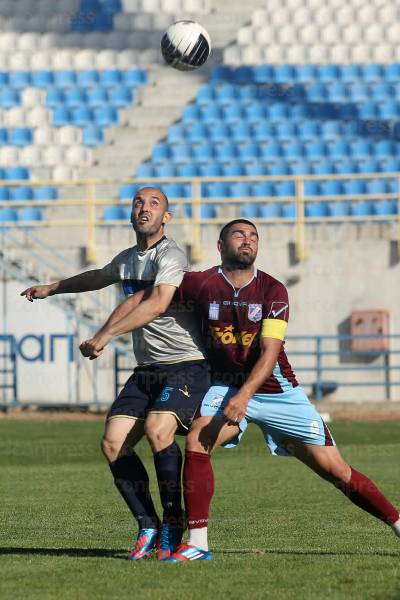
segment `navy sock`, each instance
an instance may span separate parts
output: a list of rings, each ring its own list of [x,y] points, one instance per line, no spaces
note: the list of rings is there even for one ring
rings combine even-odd
[[[137,454],[133,451],[131,455],[122,456],[109,465],[114,478],[115,485],[131,511],[137,520],[140,528],[158,528],[159,521],[151,496],[149,488],[149,480],[148,475],[144,466]]]
[[[163,510],[163,521],[172,525],[181,524],[183,512],[182,508],[181,487],[182,455],[178,444],[174,441],[170,446],[161,451],[154,454],[154,462]]]

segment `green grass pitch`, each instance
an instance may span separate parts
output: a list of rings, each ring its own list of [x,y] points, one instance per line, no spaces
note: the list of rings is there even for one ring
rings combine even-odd
[[[98,449],[103,425],[97,421],[24,421],[0,420],[1,470],[0,498],[1,516],[0,598],[4,599],[61,600],[142,599],[205,600],[209,598],[299,600],[336,598],[396,600],[400,598],[400,540],[385,526],[349,503],[343,495],[292,458],[273,458],[268,454],[258,429],[250,427],[239,448],[232,450],[219,450],[215,456],[216,489],[209,536],[216,560],[209,563],[163,564],[151,559],[140,564],[125,560],[127,550],[134,540],[137,529],[113,485],[109,471]],[[347,460],[375,480],[394,503],[400,504],[399,469],[400,443],[399,424],[395,422],[335,422],[331,428]],[[154,493],[155,481],[151,455],[145,442],[138,447],[151,473]]]

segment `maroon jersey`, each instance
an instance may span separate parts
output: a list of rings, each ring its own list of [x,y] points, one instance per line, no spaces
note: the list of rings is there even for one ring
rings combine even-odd
[[[206,271],[186,273],[177,294],[177,299],[184,302],[189,310],[195,310],[200,319],[208,357],[213,373],[213,380],[240,388],[260,355],[259,339],[265,324],[272,330],[282,324],[286,327],[289,315],[288,294],[284,285],[266,273],[256,270],[252,279],[240,289],[236,289],[226,277],[220,267],[214,267]],[[282,341],[282,347],[272,375],[266,379],[257,392],[270,394],[281,393],[298,385],[295,376],[287,359]]]

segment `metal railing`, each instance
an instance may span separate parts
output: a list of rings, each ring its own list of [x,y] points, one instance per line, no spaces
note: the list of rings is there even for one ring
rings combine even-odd
[[[1,404],[5,406],[15,406],[18,402],[17,373],[17,356],[14,341],[14,336],[5,334],[7,335],[0,335],[0,378]]]
[[[161,185],[167,183],[186,183],[191,185],[191,197],[173,198],[170,203],[175,207],[189,205],[191,210],[191,216],[173,218],[175,224],[189,226],[188,242],[192,249],[192,261],[196,262],[202,259],[201,240],[201,226],[213,223],[220,224],[226,221],[226,217],[201,218],[201,206],[207,204],[237,206],[246,204],[295,203],[295,217],[260,217],[252,219],[256,223],[275,224],[281,222],[295,228],[295,238],[296,258],[303,261],[307,255],[305,236],[305,228],[308,223],[363,222],[389,222],[397,225],[395,238],[400,248],[400,191],[395,193],[376,193],[325,195],[305,195],[305,183],[309,181],[392,179],[398,180],[400,189],[400,173],[369,173],[284,176],[265,176],[172,178],[120,179],[65,181],[42,180],[30,181],[0,181],[0,187],[28,186],[33,187],[48,185],[62,189],[64,198],[59,200],[37,201],[0,201],[0,207],[22,207],[31,206],[55,209],[61,209],[63,213],[60,218],[50,218],[40,221],[0,222],[0,227],[40,228],[45,227],[86,227],[87,258],[91,263],[96,261],[96,231],[101,227],[126,224],[124,220],[104,221],[99,213],[103,207],[115,205],[129,205],[131,200],[121,201],[116,198],[120,186],[127,183]],[[351,202],[361,200],[383,200],[392,199],[397,200],[397,214],[358,216],[339,216],[305,217],[305,202]],[[238,182],[258,183],[263,181],[278,182],[290,181],[294,182],[294,194],[287,196],[249,196],[237,198],[229,197],[204,197],[202,184],[221,182],[233,183]],[[84,209],[77,218],[71,218],[65,209],[80,208]],[[99,188],[108,188],[107,197],[99,197]]]

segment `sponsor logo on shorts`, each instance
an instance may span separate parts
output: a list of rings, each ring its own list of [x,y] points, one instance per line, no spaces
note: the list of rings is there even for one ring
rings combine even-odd
[[[166,386],[162,391],[160,397],[160,401],[165,402],[169,400],[172,390],[173,392],[173,387],[170,387]]]
[[[315,420],[310,423],[310,432],[313,437],[315,437],[319,435],[320,433],[320,429],[318,421]]]
[[[221,328],[215,326],[210,328],[214,338],[218,341],[225,345],[238,343],[244,346],[250,346],[256,336],[258,332],[235,331],[233,325],[227,325],[221,331]]]
[[[220,407],[224,399],[224,396],[219,394],[218,394],[211,399],[211,406],[214,407]]]
[[[186,386],[185,384],[184,389],[178,388],[181,393],[182,391],[182,394],[189,398],[191,397],[191,395],[188,390],[187,388],[187,384]]]
[[[271,309],[267,317],[278,318],[278,317],[282,320],[287,320],[287,314],[288,304],[284,302],[282,302],[274,301],[273,303],[272,301]]]
[[[260,304],[249,304],[248,307],[248,319],[253,322],[257,322],[261,320],[262,316],[262,305]]]
[[[219,316],[219,303],[218,303],[213,302],[209,304],[209,319],[212,320],[218,320]]]

